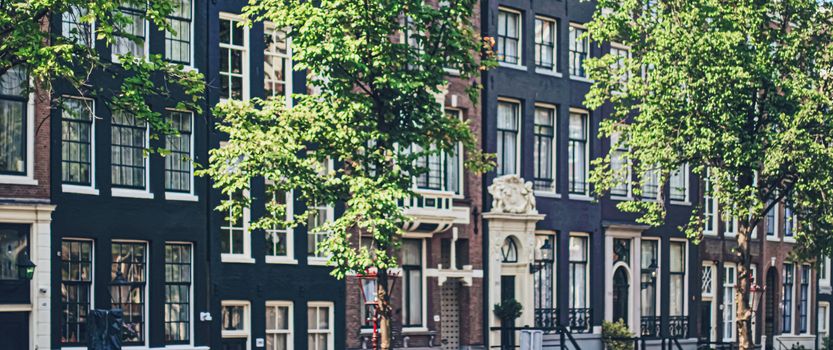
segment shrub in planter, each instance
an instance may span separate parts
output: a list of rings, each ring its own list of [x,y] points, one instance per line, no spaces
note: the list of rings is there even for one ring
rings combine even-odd
[[[602,339],[606,350],[633,350],[634,341],[626,340],[622,340],[622,338],[633,338],[634,334],[630,330],[628,326],[620,319],[619,321],[615,322],[603,321],[602,328]]]
[[[494,305],[493,311],[498,318],[503,322],[508,320],[509,321],[513,321],[518,318],[522,315],[522,310],[523,306],[515,299],[507,299],[499,303]]]

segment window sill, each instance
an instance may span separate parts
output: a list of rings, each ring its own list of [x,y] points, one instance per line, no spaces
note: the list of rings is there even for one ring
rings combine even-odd
[[[0,175],[0,184],[24,185],[30,186],[34,186],[38,185],[38,181],[31,177],[24,175]]]
[[[767,235],[766,240],[769,241],[777,242],[780,241],[779,237],[777,236],[773,236]]]
[[[455,69],[448,68],[444,68],[445,73],[452,76],[460,76],[460,74],[459,70]]]
[[[265,262],[269,264],[298,264],[298,260],[287,256],[266,256],[265,258]]]
[[[685,206],[691,206],[691,205],[690,201],[686,200],[687,201],[682,201],[670,200],[670,202],[668,202],[672,205]]]
[[[611,195],[610,198],[611,200],[618,201],[632,201],[634,198],[632,196],[628,195],[629,196],[615,195]]]
[[[585,201],[589,202],[594,200],[594,198],[588,195],[584,194],[570,194],[568,198],[572,200]]]
[[[67,193],[85,194],[90,195],[99,195],[99,190],[90,186],[82,186],[76,185],[62,184],[62,192]]]
[[[540,68],[536,67],[535,72],[538,74],[554,77],[559,78],[563,78],[563,76],[560,72],[543,68]]]
[[[556,192],[544,191],[539,191],[534,191],[534,195],[537,197],[552,198],[561,198],[560,194]]]
[[[703,234],[706,236],[717,236],[717,232],[713,231],[705,231],[704,229]]]
[[[501,67],[513,69],[521,71],[526,71],[528,70],[526,66],[519,64],[515,64],[503,62],[499,62],[499,66]]]
[[[116,197],[134,198],[143,199],[153,199],[154,197],[153,193],[145,190],[126,189],[118,188],[111,188],[111,196]]]
[[[795,243],[796,241],[794,237],[790,236],[788,237],[784,237],[783,241],[789,243]]]
[[[402,332],[403,334],[407,334],[412,333],[410,334],[419,333],[424,333],[428,332],[428,328],[426,327],[411,327],[403,326],[402,328]]]
[[[587,83],[591,83],[590,84],[594,83],[594,81],[586,77],[577,76],[573,75],[570,75],[570,79],[576,81]]]
[[[221,262],[226,263],[236,263],[253,264],[255,263],[255,259],[251,257],[244,255],[221,254]]]
[[[187,193],[167,192],[165,192],[165,200],[182,201],[198,202],[199,201],[199,197],[195,195]]]
[[[320,257],[308,256],[307,261],[308,259],[308,265],[319,266],[329,266],[328,263],[328,258],[322,257]]]
[[[210,347],[206,346],[181,345],[167,345],[163,348],[165,349],[180,350],[210,350]]]

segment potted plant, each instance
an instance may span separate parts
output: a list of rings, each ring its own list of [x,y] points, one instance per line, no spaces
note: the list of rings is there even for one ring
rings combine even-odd
[[[515,320],[521,316],[523,306],[516,300],[512,298],[501,301],[503,302],[494,305],[493,311],[500,321],[501,323],[501,349],[513,349],[515,344],[514,333],[514,326]]]

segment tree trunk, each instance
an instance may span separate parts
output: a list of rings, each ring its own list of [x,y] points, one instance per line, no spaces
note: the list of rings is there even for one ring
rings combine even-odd
[[[737,307],[737,317],[736,321],[738,333],[738,348],[741,350],[748,350],[752,348],[752,339],[751,327],[752,311],[749,305],[750,276],[750,254],[749,239],[752,228],[748,219],[744,219],[739,222],[740,225],[737,236],[737,241],[738,245],[736,254],[738,255],[739,259],[737,274],[737,286],[735,295],[735,299]]]
[[[379,305],[378,309],[379,331],[380,338],[379,345],[379,349],[384,350],[390,350],[392,346],[391,313],[390,298],[388,291],[388,274],[387,269],[379,269],[377,275],[377,293]]]

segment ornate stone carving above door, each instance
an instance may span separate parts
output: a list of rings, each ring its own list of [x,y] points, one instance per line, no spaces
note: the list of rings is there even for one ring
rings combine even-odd
[[[505,175],[495,179],[488,189],[493,198],[491,212],[496,213],[529,214],[537,214],[536,203],[533,188],[531,182],[525,182],[522,178],[517,175]]]

